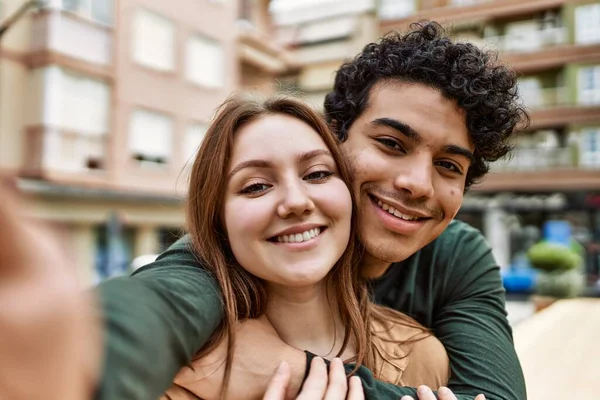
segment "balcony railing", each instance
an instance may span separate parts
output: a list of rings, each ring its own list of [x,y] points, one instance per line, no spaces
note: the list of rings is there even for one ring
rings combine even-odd
[[[108,143],[107,135],[94,135],[78,133],[50,127],[38,127],[28,130],[27,161],[27,169],[34,171],[49,170],[60,172],[71,172],[76,173],[80,172],[101,171],[105,169]]]
[[[523,90],[521,92],[521,96],[526,106],[532,109],[538,109],[556,107],[569,104],[568,91],[566,87],[558,87],[533,90],[535,89]]]
[[[497,172],[522,171],[536,171],[559,170],[578,168],[583,170],[587,167],[580,167],[578,160],[578,150],[574,148],[557,148],[551,149],[529,148],[518,148],[513,151],[510,160],[500,161],[492,165],[492,171]]]
[[[554,46],[566,43],[567,32],[564,27],[535,30],[522,32],[503,36],[489,37],[485,38],[486,42],[496,47],[499,51],[508,52],[522,52],[540,49]]]

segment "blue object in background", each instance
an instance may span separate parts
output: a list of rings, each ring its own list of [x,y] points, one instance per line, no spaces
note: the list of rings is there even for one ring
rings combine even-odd
[[[549,220],[544,224],[543,229],[543,238],[547,241],[553,243],[561,244],[566,246],[570,246],[572,237],[572,230],[570,225],[568,221],[560,220]]]
[[[515,256],[509,270],[502,273],[503,285],[507,292],[512,293],[528,293],[532,292],[535,286],[537,274],[537,271],[532,268],[525,252],[518,252]]]

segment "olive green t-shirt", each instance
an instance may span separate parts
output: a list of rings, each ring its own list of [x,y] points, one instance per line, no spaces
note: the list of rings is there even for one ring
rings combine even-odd
[[[490,400],[526,400],[523,374],[513,345],[511,329],[506,318],[504,291],[498,267],[482,234],[477,230],[460,221],[453,221],[440,237],[405,261],[393,264],[383,276],[372,282],[372,293],[376,302],[409,314],[433,331],[446,348],[451,364],[451,377],[449,386],[460,400],[471,400],[481,392]],[[188,239],[184,237],[159,257],[157,261],[137,271],[130,277],[122,277],[103,282],[98,288],[107,331],[103,375],[95,398],[104,400],[156,399],[168,388],[176,374],[204,344],[222,319],[222,303],[216,282],[191,252]],[[399,387],[374,380],[370,371],[363,367],[359,371],[367,399],[398,399],[404,395],[416,396],[415,388]]]

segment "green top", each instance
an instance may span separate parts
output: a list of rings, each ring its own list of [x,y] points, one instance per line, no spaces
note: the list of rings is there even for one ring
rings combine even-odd
[[[449,385],[460,400],[472,400],[478,393],[484,393],[487,400],[526,400],[523,374],[513,346],[511,329],[507,321],[500,274],[490,248],[479,231],[460,221],[453,221],[440,237],[404,262],[393,264],[382,277],[373,282],[373,294],[377,302],[409,314],[431,329],[444,345],[450,358],[452,375]],[[137,271],[132,276],[109,280],[98,286],[107,329],[104,375],[96,398],[106,400],[157,399],[169,386],[178,371],[208,339],[222,318],[222,305],[216,282],[190,251],[188,238],[184,237],[159,257],[156,262]],[[404,395],[416,396],[416,390],[375,381],[369,370],[363,367],[359,372],[368,399],[397,399]]]

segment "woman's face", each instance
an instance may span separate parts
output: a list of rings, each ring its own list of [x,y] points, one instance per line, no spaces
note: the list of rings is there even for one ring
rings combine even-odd
[[[339,176],[336,165],[327,147],[317,132],[304,122],[286,115],[266,115],[241,128],[236,134],[228,174],[224,208],[224,219],[230,246],[239,264],[250,273],[272,284],[297,287],[313,285],[321,281],[341,256],[348,244],[351,222],[351,197],[348,189]]]

